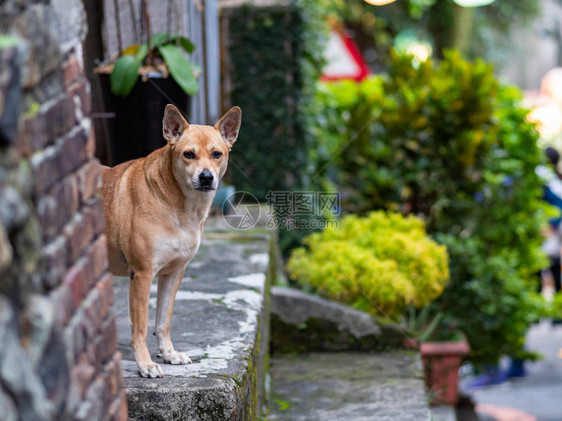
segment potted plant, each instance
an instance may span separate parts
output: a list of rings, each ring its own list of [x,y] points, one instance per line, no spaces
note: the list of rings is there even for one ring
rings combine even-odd
[[[420,349],[424,370],[424,375],[427,388],[431,391],[431,406],[444,405],[456,406],[458,398],[458,372],[463,358],[470,350],[469,344],[464,337],[459,337],[458,340],[438,341],[421,343]]]
[[[184,36],[167,33],[151,33],[149,14],[144,12],[146,33],[141,36],[146,42],[128,46],[121,51],[121,56],[113,63],[101,64],[95,71],[100,75],[105,111],[114,114],[114,118],[108,120],[108,132],[113,165],[132,159],[144,156],[165,144],[162,135],[161,123],[166,104],[173,103],[187,115],[189,111],[189,97],[197,93],[199,86],[197,77],[201,70],[186,58],[186,54],[192,54],[195,48],[192,42]],[[141,4],[144,10],[149,10],[145,0]]]
[[[405,321],[406,328],[413,338],[406,339],[404,344],[407,348],[418,347],[421,353],[426,385],[429,392],[431,406],[446,405],[455,406],[458,399],[458,372],[464,356],[471,350],[463,333],[457,328],[455,323],[443,318],[443,312],[435,312],[432,305],[419,309],[410,306],[406,312]]]

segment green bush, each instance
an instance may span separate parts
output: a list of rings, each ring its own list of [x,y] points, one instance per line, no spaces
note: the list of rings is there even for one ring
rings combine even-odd
[[[550,301],[547,306],[546,312],[543,316],[549,317],[555,320],[559,320],[562,319],[562,294],[556,293]]]
[[[373,77],[358,85],[344,83],[321,86],[318,99],[326,107],[316,125],[318,138],[325,140],[318,162],[318,173],[345,193],[347,210],[362,213],[375,209],[391,209],[424,217],[430,235],[449,247],[451,282],[435,306],[465,331],[472,347],[471,357],[477,361],[495,362],[501,354],[525,356],[522,346],[529,323],[541,310],[542,301],[535,295],[536,272],[547,264],[540,250],[540,226],[545,220],[548,207],[541,201],[542,184],[534,170],[541,162],[541,154],[537,146],[538,135],[533,125],[526,121],[527,110],[520,108],[520,93],[514,88],[502,86],[494,76],[492,67],[481,61],[466,62],[455,52],[446,52],[444,60],[439,64],[428,62],[417,65],[408,57],[394,55],[389,75]]]
[[[424,307],[441,294],[449,277],[447,248],[438,245],[428,238],[422,221],[412,216],[408,217],[379,211],[374,212],[363,218],[351,215],[344,217],[338,227],[330,227],[320,233],[314,233],[303,239],[308,248],[299,248],[294,250],[287,266],[292,278],[306,287],[310,287],[325,296],[351,305],[357,308],[384,316],[394,317],[404,312],[406,306]]]

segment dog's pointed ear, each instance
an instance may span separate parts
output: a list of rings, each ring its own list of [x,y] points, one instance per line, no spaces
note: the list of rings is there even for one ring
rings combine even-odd
[[[188,123],[177,108],[173,104],[168,104],[165,109],[163,121],[163,137],[169,144],[173,144],[178,141],[183,131],[189,127]]]
[[[234,106],[217,122],[214,128],[219,131],[224,140],[231,146],[236,141],[241,124],[241,120],[242,112],[239,106]]]

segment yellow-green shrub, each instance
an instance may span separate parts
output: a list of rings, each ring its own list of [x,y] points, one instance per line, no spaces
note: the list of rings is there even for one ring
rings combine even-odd
[[[401,312],[409,305],[420,307],[427,305],[441,294],[449,279],[448,256],[445,246],[440,246],[427,236],[423,221],[413,216],[404,217],[400,214],[377,211],[363,217],[352,215],[342,218],[338,227],[330,227],[322,232],[309,235],[303,241],[307,247],[295,249],[292,254],[287,266],[292,279],[305,286],[310,287],[326,297],[348,304],[360,309],[385,316],[394,316]]]

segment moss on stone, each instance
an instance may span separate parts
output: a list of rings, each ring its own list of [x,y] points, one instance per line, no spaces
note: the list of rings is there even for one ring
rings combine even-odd
[[[402,347],[403,336],[394,328],[386,326],[381,326],[381,333],[356,337],[350,331],[340,330],[336,323],[316,318],[310,318],[298,326],[284,321],[277,315],[271,314],[271,352],[276,353],[298,353],[316,351],[326,351],[330,352],[345,351],[379,352]]]

